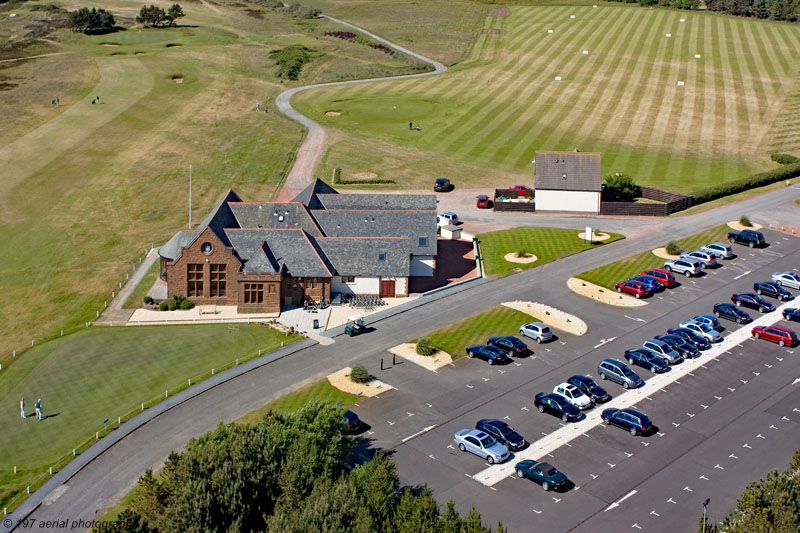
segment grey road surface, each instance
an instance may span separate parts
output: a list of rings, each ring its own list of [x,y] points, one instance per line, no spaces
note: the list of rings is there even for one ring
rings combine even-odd
[[[388,41],[368,31],[347,22],[324,15],[321,16],[362,33],[376,41],[433,66],[434,70],[429,72],[408,75],[316,84],[293,88],[280,93],[276,99],[276,106],[279,111],[307,128],[306,137],[297,152],[295,161],[278,196],[278,201],[287,201],[291,199],[304,189],[313,180],[313,173],[320,159],[326,140],[326,131],[319,123],[302,114],[292,107],[291,100],[294,95],[300,92],[315,88],[394,80],[429,76],[443,73],[447,71],[447,67],[440,63]]]

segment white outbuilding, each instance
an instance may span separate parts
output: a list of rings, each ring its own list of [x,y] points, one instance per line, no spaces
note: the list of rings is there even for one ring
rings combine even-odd
[[[600,214],[602,184],[601,165],[601,153],[576,152],[537,151],[535,158],[535,207],[537,213],[545,212]]]

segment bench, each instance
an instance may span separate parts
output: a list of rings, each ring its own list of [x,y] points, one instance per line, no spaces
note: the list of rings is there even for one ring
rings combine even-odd
[[[218,312],[216,309],[216,305],[202,305],[198,307],[199,316],[200,315],[213,314],[217,314]]]

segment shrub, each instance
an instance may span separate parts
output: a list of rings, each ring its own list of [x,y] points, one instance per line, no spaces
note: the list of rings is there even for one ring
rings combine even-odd
[[[678,255],[683,251],[680,245],[675,241],[670,241],[666,246],[666,252],[671,255]]]
[[[750,220],[747,216],[744,215],[740,217],[739,222],[742,226],[751,227],[752,227],[752,224]]]
[[[173,311],[179,309],[183,309],[182,305],[185,300],[183,296],[176,293],[167,303],[169,311]],[[189,307],[191,309],[191,302]]]
[[[740,192],[753,188],[760,187],[784,180],[800,176],[800,162],[792,164],[788,164],[770,171],[757,174],[744,178],[704,189],[699,191],[693,195],[695,205]]]
[[[183,310],[187,310],[191,309],[194,305],[190,300],[186,299],[185,299],[181,301],[180,305],[180,309]]]
[[[431,344],[430,338],[425,337],[420,339],[419,339],[416,345],[416,353],[420,355],[427,356],[431,356],[435,352],[435,348]]]
[[[159,305],[159,310],[161,311],[165,311],[169,310],[169,303],[166,301],[162,301]]]
[[[776,162],[782,165],[800,163],[800,158],[794,156],[789,154],[772,154],[771,159]]]
[[[323,53],[311,49],[301,45],[292,45],[285,48],[270,51],[270,56],[275,60],[278,67],[278,71],[276,75],[281,78],[287,78],[291,80],[297,80],[305,63],[311,62],[313,58],[318,57]]]
[[[145,295],[143,299],[144,303],[148,305],[153,303],[153,299],[151,296],[147,295]]]
[[[632,201],[638,194],[638,188],[634,182],[632,177],[623,173],[617,172],[612,175],[609,175],[604,178],[605,184],[605,192],[615,200],[628,201]]]
[[[350,376],[351,381],[362,384],[368,382],[370,378],[369,373],[363,365],[358,364],[351,369]]]
[[[86,34],[106,32],[112,30],[115,24],[115,19],[111,13],[103,9],[89,8],[84,7],[69,13],[69,20],[74,32],[82,32]]]

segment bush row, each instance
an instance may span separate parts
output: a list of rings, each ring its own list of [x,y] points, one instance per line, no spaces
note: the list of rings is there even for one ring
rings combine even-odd
[[[693,195],[695,205],[754,188],[760,187],[784,180],[800,176],[800,162],[791,164],[787,164],[779,168],[769,171],[757,174],[741,179],[715,186],[706,188],[699,191]]]
[[[771,158],[773,161],[783,165],[793,164],[796,163],[800,163],[800,158],[797,157],[790,154],[783,154],[777,153],[779,154],[772,154]]]

